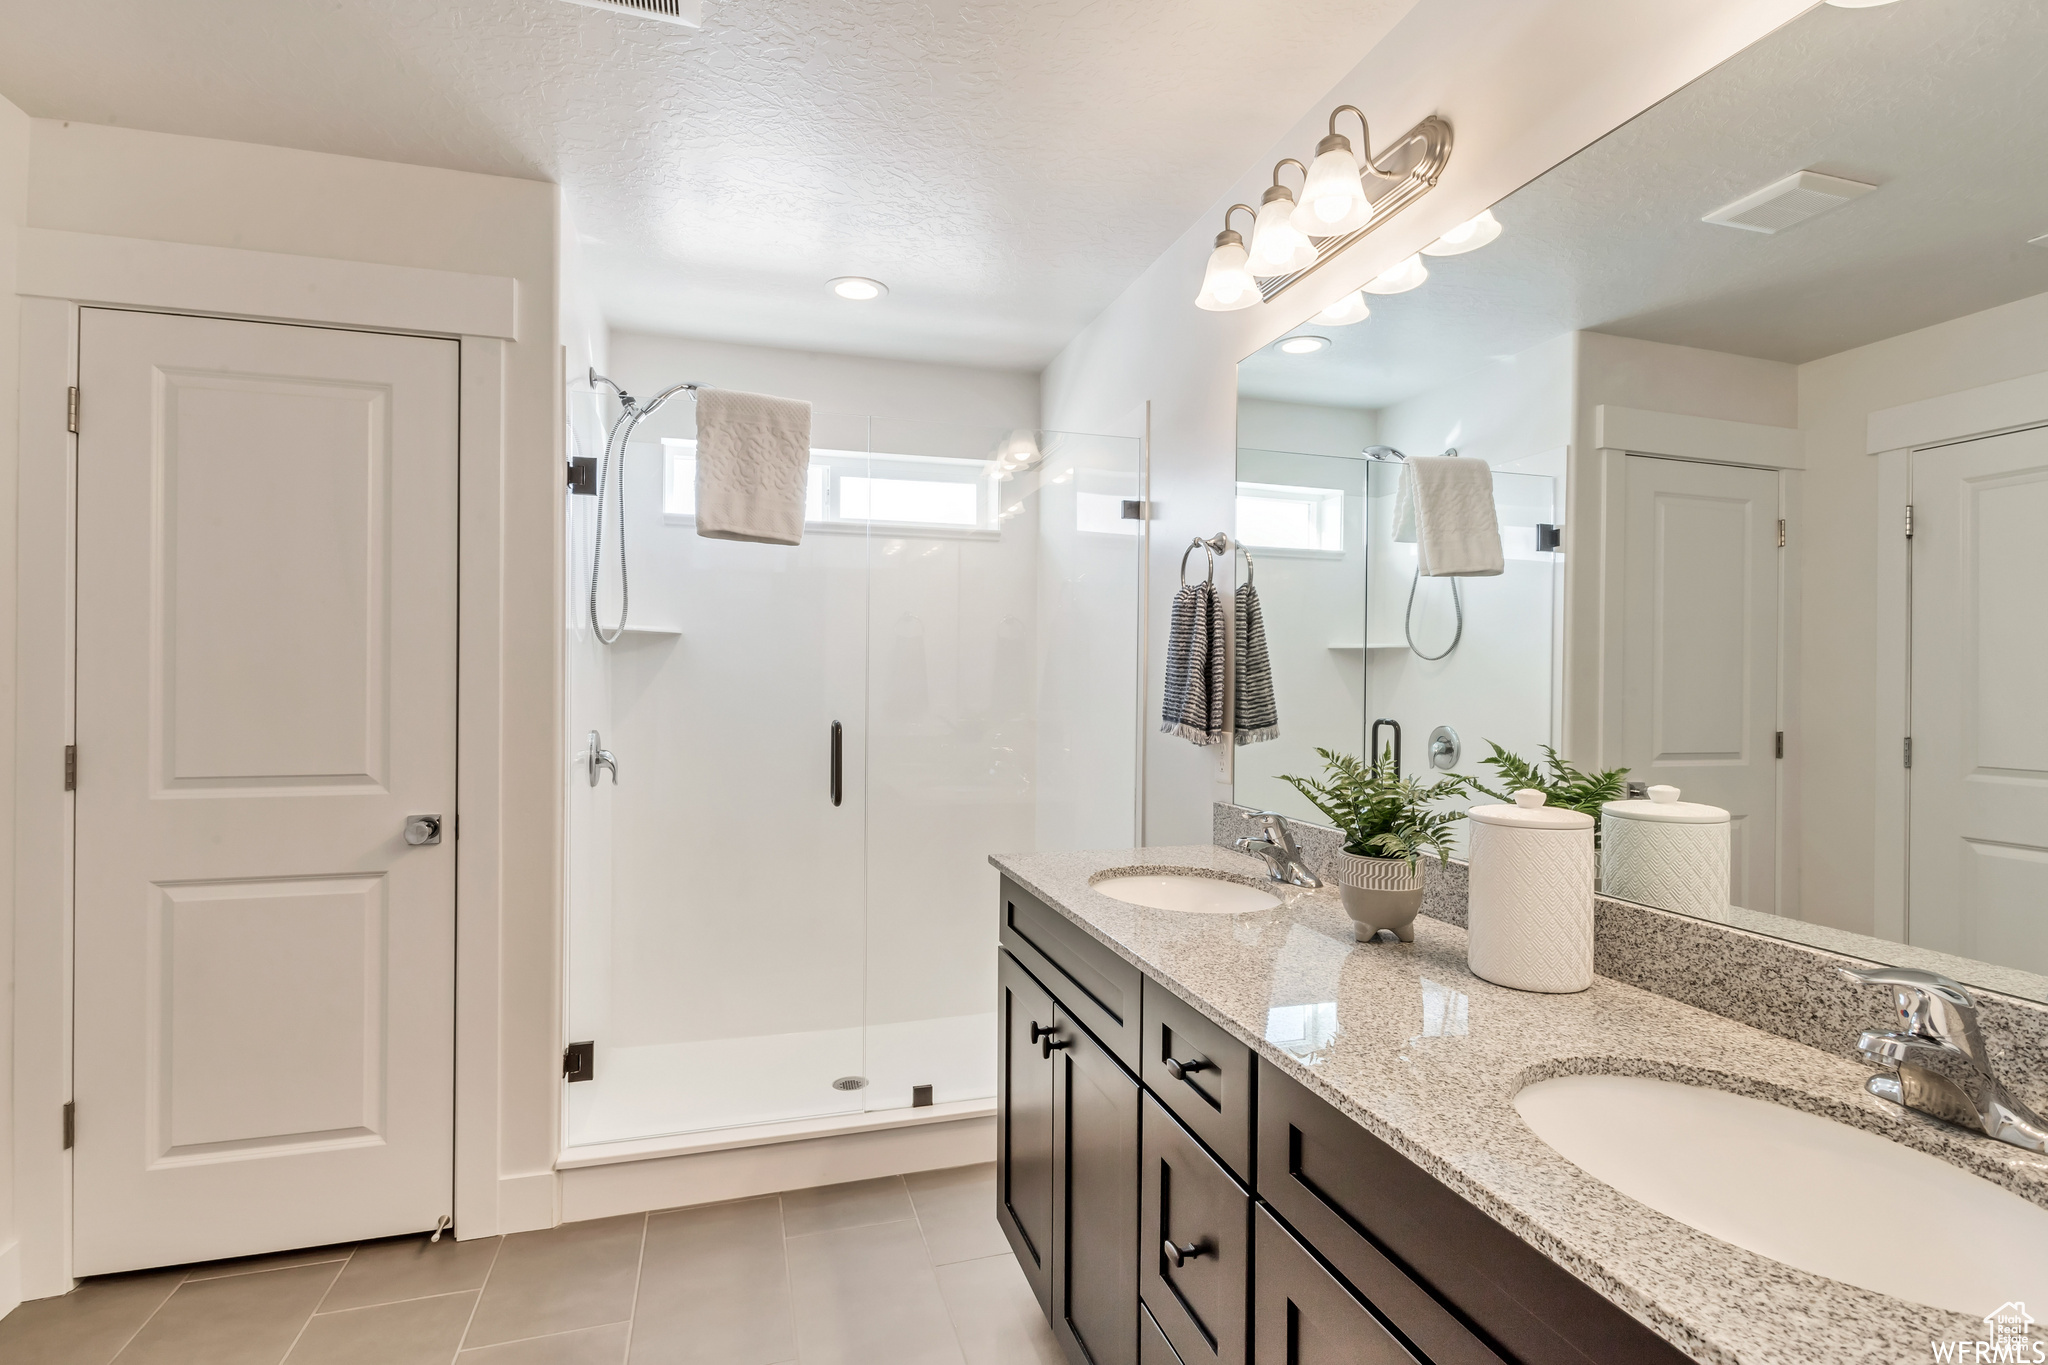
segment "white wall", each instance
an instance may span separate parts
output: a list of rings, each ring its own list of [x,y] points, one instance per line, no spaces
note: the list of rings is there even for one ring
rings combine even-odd
[[[1804,789],[1799,811],[1803,829],[1802,918],[1858,932],[1871,933],[1875,859],[1877,547],[1880,530],[1876,459],[1864,453],[1869,412],[2048,370],[2048,293],[1806,363],[1797,369],[1797,422],[1806,435],[1804,531],[1798,545],[1804,581],[1801,646],[1805,689],[1797,720],[1802,734]]]
[[[12,104],[0,98],[0,678],[6,679],[9,704],[0,708],[0,769],[11,777],[0,785],[0,830],[12,830],[15,758],[13,692],[15,672],[15,555],[19,317],[15,277],[19,231],[26,220],[30,119]],[[12,838],[0,839],[0,1316],[10,1311],[21,1299],[22,1279],[15,1208],[14,1119],[14,875]]]
[[[499,1212],[502,1231],[552,1223],[559,1076],[560,730],[561,585],[558,574],[562,520],[560,369],[556,281],[559,190],[548,184],[263,146],[37,119],[30,136],[28,222],[33,227],[513,277],[518,283],[518,340],[505,351],[505,452],[499,519],[504,548],[500,628],[502,768],[499,966]],[[52,591],[53,579],[22,583],[23,593]]]
[[[1175,563],[1189,538],[1228,524],[1234,459],[1234,364],[1331,301],[1501,198],[1804,9],[1809,0],[1732,0],[1706,7],[1684,0],[1435,0],[1416,8],[1292,130],[1054,360],[1045,373],[1045,427],[1136,432],[1145,401],[1152,403],[1151,710],[1155,712]],[[1451,122],[1457,143],[1444,177],[1430,195],[1270,305],[1217,315],[1193,308],[1192,299],[1225,207],[1258,200],[1276,158],[1308,152],[1325,130],[1328,109],[1341,101],[1364,107],[1383,144],[1431,112]],[[1212,801],[1229,795],[1209,757],[1183,742],[1153,734],[1148,746],[1147,840],[1153,843],[1206,842]]]

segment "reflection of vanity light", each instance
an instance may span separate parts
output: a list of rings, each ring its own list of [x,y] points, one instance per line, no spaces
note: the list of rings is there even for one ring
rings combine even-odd
[[[1453,256],[1481,248],[1498,238],[1502,230],[1502,226],[1488,210],[1451,230],[1429,245],[1422,248],[1422,254],[1434,257]]]
[[[1428,279],[1428,273],[1419,256],[1412,255],[1363,285],[1364,292],[1381,295],[1396,294],[1417,288]]]
[[[1288,338],[1279,343],[1278,349],[1284,353],[1292,355],[1301,355],[1314,353],[1326,349],[1331,344],[1328,338],[1307,335]]]
[[[1361,291],[1353,291],[1333,302],[1316,315],[1315,322],[1330,325],[1348,325],[1366,320],[1371,314]]]

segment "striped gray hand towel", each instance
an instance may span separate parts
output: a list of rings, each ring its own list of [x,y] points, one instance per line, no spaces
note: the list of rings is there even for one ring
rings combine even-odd
[[[1240,746],[1278,738],[1277,705],[1260,604],[1254,585],[1248,581],[1235,589],[1235,690],[1234,711],[1235,743]]]
[[[1226,639],[1221,603],[1212,585],[1207,581],[1181,587],[1174,600],[1166,666],[1161,732],[1182,737],[1198,745],[1212,745],[1224,741]]]

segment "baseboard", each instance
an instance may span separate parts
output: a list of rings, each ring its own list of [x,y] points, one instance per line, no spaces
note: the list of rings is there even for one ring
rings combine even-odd
[[[505,1234],[551,1228],[560,1221],[558,1201],[557,1176],[552,1170],[518,1175],[500,1177],[498,1184],[498,1233]]]
[[[992,1161],[995,1156],[995,1119],[978,1115],[944,1122],[836,1134],[831,1136],[568,1169],[559,1172],[561,1219],[566,1222],[724,1201],[776,1192]]]
[[[22,1270],[20,1241],[16,1239],[0,1250],[0,1319],[12,1312],[22,1301]]]

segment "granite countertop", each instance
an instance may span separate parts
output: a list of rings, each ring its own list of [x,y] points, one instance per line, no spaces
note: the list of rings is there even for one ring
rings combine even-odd
[[[1698,1361],[1769,1365],[1822,1360],[1890,1365],[1929,1359],[1932,1339],[1973,1340],[1984,1334],[1981,1318],[1906,1302],[1796,1269],[1696,1231],[1625,1196],[1566,1160],[1527,1128],[1510,1101],[1519,1088],[1554,1075],[1603,1071],[1666,1078],[1757,1096],[1854,1125],[1942,1157],[2048,1207],[2048,1160],[1895,1108],[1862,1090],[1869,1068],[1604,977],[1578,995],[1540,995],[1493,986],[1467,969],[1464,930],[1428,917],[1417,918],[1415,943],[1357,943],[1333,888],[1303,893],[1268,882],[1258,859],[1209,845],[991,857],[991,864]],[[1090,889],[1103,874],[1200,870],[1288,895],[1278,909],[1227,915],[1177,913],[1124,904]],[[1901,1210],[1900,1256],[1911,1255],[1910,1223],[1928,1211]]]

